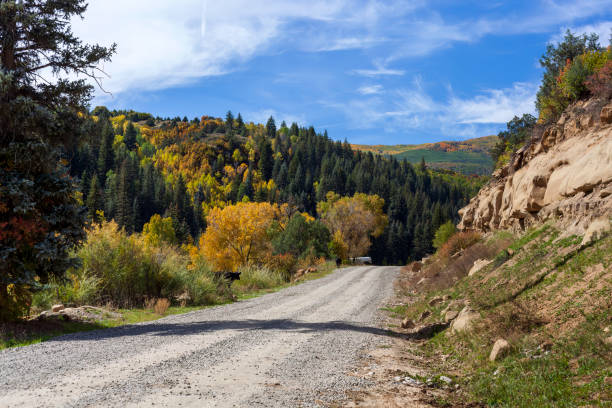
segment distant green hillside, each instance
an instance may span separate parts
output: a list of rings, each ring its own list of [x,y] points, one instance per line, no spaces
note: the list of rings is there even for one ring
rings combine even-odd
[[[429,143],[418,145],[353,145],[354,148],[363,151],[370,151],[378,154],[389,155],[415,163],[419,163],[423,157],[427,164],[432,167],[453,170],[465,174],[489,175],[493,169],[493,162],[490,156],[489,152],[498,140],[497,136],[486,136],[462,141],[447,141],[435,143]]]

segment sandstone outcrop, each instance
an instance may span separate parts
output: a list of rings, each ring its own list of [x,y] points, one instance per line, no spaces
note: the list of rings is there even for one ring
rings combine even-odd
[[[530,142],[516,152],[507,166],[494,172],[493,178],[466,207],[460,210],[461,220],[459,228],[463,230],[478,230],[486,232],[501,229],[523,230],[531,225],[553,218],[582,233],[595,218],[612,216],[612,102],[592,99],[577,102],[566,110],[557,122],[534,134]]]

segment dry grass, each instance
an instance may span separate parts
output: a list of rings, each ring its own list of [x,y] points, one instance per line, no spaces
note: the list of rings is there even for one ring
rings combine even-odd
[[[157,299],[155,298],[149,298],[145,300],[144,307],[147,310],[154,310],[155,305],[157,301]]]
[[[473,231],[466,231],[464,232],[459,232],[450,237],[450,238],[440,249],[437,254],[440,257],[444,259],[450,258],[466,248],[470,247],[482,239],[480,233]]]
[[[165,298],[161,298],[156,301],[154,308],[155,313],[159,315],[165,315],[167,311],[170,306],[170,302],[169,300]]]
[[[447,256],[442,252],[448,243],[419,270],[417,265],[411,264],[404,269],[408,271],[414,271],[405,278],[399,280],[398,286],[405,291],[418,287],[420,291],[438,291],[448,289],[461,279],[466,276],[476,260],[483,259],[493,259],[501,250],[506,249],[513,241],[507,237],[499,239],[491,239],[487,241],[473,243],[462,250],[458,250],[453,256]],[[474,240],[479,235],[470,233],[461,233],[453,235],[460,237],[455,238],[455,242],[450,244],[446,251],[450,251],[450,247],[458,248]]]
[[[493,341],[498,338],[504,338],[513,343],[517,341],[524,335],[530,333],[535,329],[549,323],[549,320],[541,316],[539,312],[536,304],[523,300],[515,300],[505,304],[498,308],[491,311],[483,321],[480,328],[481,332],[487,332],[487,337]]]

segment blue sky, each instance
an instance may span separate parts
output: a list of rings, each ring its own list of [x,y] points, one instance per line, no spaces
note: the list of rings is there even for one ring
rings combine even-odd
[[[370,144],[408,144],[476,137],[497,133],[514,114],[534,113],[534,98],[542,72],[537,63],[548,42],[558,41],[565,30],[601,33],[601,45],[607,45],[612,25],[612,0],[590,1],[524,1],[324,0],[92,0],[84,21],[74,21],[74,30],[85,42],[118,43],[118,55],[103,68],[109,75],[103,85],[112,95],[98,91],[93,105],[103,104],[111,108],[143,111],[162,116],[225,116],[226,111],[241,112],[246,121],[263,122],[271,115],[278,119],[327,130],[332,138]]]

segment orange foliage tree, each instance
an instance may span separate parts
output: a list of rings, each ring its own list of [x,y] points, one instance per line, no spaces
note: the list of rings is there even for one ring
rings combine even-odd
[[[243,202],[221,209],[217,207],[212,209],[207,218],[207,228],[200,240],[200,250],[208,261],[218,270],[235,270],[241,266],[263,261],[266,255],[271,253],[271,245],[268,230],[274,221],[279,219],[280,213],[279,207],[266,202],[258,203]]]
[[[337,256],[357,257],[366,254],[371,245],[371,237],[376,237],[382,234],[388,222],[387,218],[383,211],[384,200],[376,195],[369,195],[357,192],[353,197],[341,197],[333,192],[327,192],[326,201],[318,203],[317,210],[321,216],[322,220],[333,233],[332,246]],[[342,248],[341,252],[336,248]]]

